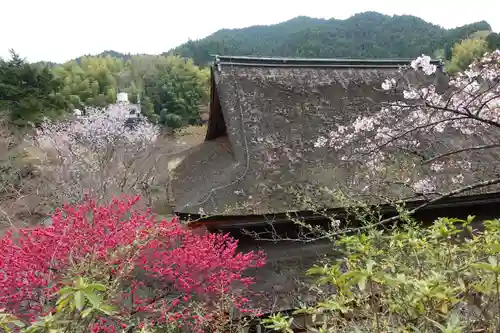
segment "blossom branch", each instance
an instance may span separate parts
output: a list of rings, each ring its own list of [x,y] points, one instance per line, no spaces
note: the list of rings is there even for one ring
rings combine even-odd
[[[305,243],[316,242],[327,239],[331,240],[338,236],[375,228],[383,226],[401,219],[399,214],[388,218],[382,219],[380,221],[362,226],[350,228],[337,228],[337,231],[330,231],[309,226],[310,233],[306,234],[299,234],[297,238],[285,237],[280,236],[274,231],[271,238],[262,236],[269,234],[269,231],[259,232],[244,230],[243,233],[252,237],[258,240],[274,242],[281,241],[285,241]],[[500,184],[500,178],[497,178],[479,182],[453,190],[431,199],[404,213],[409,215],[413,215],[423,208],[438,202],[465,192],[498,184]],[[294,221],[300,225],[306,225],[304,222],[297,220]],[[314,235],[322,234],[319,236],[314,236]],[[328,218],[325,214],[325,219]]]
[[[495,148],[496,148],[500,147],[500,143],[496,144],[492,144],[482,145],[477,146],[458,149],[441,154],[432,158],[426,160],[421,163],[425,164],[429,164],[436,161],[436,160],[451,156],[452,155],[459,154],[465,152]]]

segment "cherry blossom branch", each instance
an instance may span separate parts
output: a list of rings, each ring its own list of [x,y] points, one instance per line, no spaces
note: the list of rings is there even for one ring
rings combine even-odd
[[[449,112],[454,114],[464,116],[462,117],[471,119],[490,125],[494,127],[500,128],[500,123],[493,121],[489,119],[483,118],[475,115],[470,112],[465,112],[465,113],[453,108],[442,107],[425,102],[426,107],[437,110]]]
[[[466,106],[467,109],[471,104],[477,100],[482,96],[486,95],[491,92],[498,86],[498,82],[492,85],[490,83],[489,86],[485,91],[480,93],[481,94],[472,95],[473,97]],[[498,95],[495,95],[483,102],[481,106],[479,107],[479,111],[491,101],[499,97]]]
[[[488,103],[489,103],[499,98],[500,98],[500,94],[492,96],[490,98],[486,99],[478,109],[478,110],[476,114],[478,117],[479,115],[485,107],[488,107],[489,109]]]
[[[481,188],[486,187],[500,183],[500,178],[493,179],[479,182],[450,191],[440,196],[430,200],[414,208],[407,212],[410,216],[414,214],[420,210],[432,204],[440,201],[454,196],[468,191]],[[398,215],[383,220],[370,225],[345,231],[334,235],[343,234],[359,230],[362,230],[375,227],[389,223],[397,220],[401,217]]]
[[[412,128],[401,133],[396,136],[391,136],[391,139],[383,143],[378,145],[374,148],[367,152],[367,154],[369,154],[381,149],[382,148],[389,145],[394,142],[400,139],[405,137],[410,134],[426,128],[432,127],[442,123],[455,121],[460,120],[467,119],[466,115],[461,117],[452,118],[448,119],[445,119],[433,122],[423,125],[415,127]]]
[[[269,233],[267,232],[254,232],[247,230],[242,231],[245,234],[251,236],[257,240],[274,242],[281,241],[285,241],[306,243],[315,242],[327,239],[331,240],[338,236],[370,229],[386,225],[402,218],[399,214],[389,218],[383,219],[377,222],[353,228],[347,228],[333,232],[319,229],[311,227],[310,235],[321,233],[321,236],[311,237],[298,237],[294,238],[278,236],[275,232],[275,230],[271,238],[261,236]],[[500,177],[488,180],[479,182],[453,190],[443,194],[435,198],[431,199],[412,209],[404,213],[409,215],[413,215],[423,208],[443,200],[468,191],[491,186],[496,184],[500,184]],[[303,222],[295,222],[302,226]],[[325,218],[329,218],[326,215]]]
[[[434,75],[436,68],[425,55],[420,57],[410,64],[410,68],[404,68],[395,76],[383,82],[381,86],[382,90],[400,96],[399,100],[382,102],[379,110],[360,114],[347,123],[337,125],[324,136],[320,136],[314,143],[314,147],[319,148],[324,147],[335,150],[343,161],[357,161],[361,176],[352,178],[355,183],[365,182],[367,177],[378,177],[380,172],[387,167],[392,168],[397,166],[390,164],[395,154],[403,158],[409,163],[408,168],[400,171],[403,182],[413,182],[416,193],[431,193],[442,192],[446,189],[436,189],[437,181],[447,189],[446,182],[463,185],[465,181],[472,181],[473,175],[456,174],[460,168],[472,168],[472,161],[449,160],[436,162],[438,159],[468,151],[497,148],[500,125],[500,51],[496,51],[475,62],[465,71],[454,76],[444,85],[410,82],[409,71],[422,72],[426,75]],[[424,169],[427,164],[430,170]],[[458,138],[453,140],[450,135]]]
[[[447,152],[426,160],[421,163],[424,164],[428,164],[433,162],[439,159],[464,152],[474,151],[479,150],[487,149],[496,148],[500,147],[500,143],[495,144],[481,145],[478,146],[463,148]]]

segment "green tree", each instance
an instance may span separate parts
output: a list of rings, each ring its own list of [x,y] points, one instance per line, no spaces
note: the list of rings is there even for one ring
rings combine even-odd
[[[452,53],[452,57],[446,68],[449,73],[455,73],[461,71],[465,69],[477,58],[482,56],[488,50],[487,41],[480,39],[467,39],[456,44],[453,48]]]
[[[488,48],[491,50],[495,50],[500,49],[500,34],[496,33],[490,33],[485,39],[488,45]]]
[[[54,118],[62,114],[68,109],[69,105],[61,92],[63,87],[63,81],[55,77],[50,69],[46,66],[29,64],[11,49],[11,56],[9,60],[0,59],[0,109],[6,110],[11,121],[15,124],[23,126],[30,123],[37,124],[45,117]]]
[[[74,100],[73,96],[78,96],[80,101],[86,105],[95,106],[104,106],[115,101],[118,88],[118,82],[125,69],[125,64],[123,60],[107,56],[103,57],[83,57],[76,61],[70,61],[54,69],[54,74],[63,80],[65,84],[63,91],[64,96],[68,99]],[[119,81],[120,85],[128,85],[131,83],[124,80]]]
[[[156,72],[144,79],[145,94],[148,102],[152,103],[153,113],[157,115],[160,124],[176,128],[188,124],[192,125],[201,123],[200,112],[200,105],[206,101],[208,97],[207,86],[207,76],[206,72],[199,69],[191,60],[187,61],[179,57],[170,56],[165,58],[156,65]]]
[[[452,56],[452,48],[449,44],[445,44],[444,51],[444,60],[448,61],[451,60]]]

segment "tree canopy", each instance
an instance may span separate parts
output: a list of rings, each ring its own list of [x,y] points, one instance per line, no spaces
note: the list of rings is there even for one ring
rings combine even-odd
[[[28,64],[13,51],[9,60],[0,60],[0,109],[9,112],[10,118],[15,124],[24,125],[30,123],[39,124],[44,117],[52,118],[76,108],[91,107],[103,107],[115,102],[117,92],[129,92],[131,102],[136,103],[138,94],[143,93],[143,112],[153,121],[166,125],[180,126],[186,124],[195,124],[200,122],[199,106],[207,102],[208,94],[208,71],[201,69],[192,62],[176,56],[161,56],[139,55],[122,58],[118,52],[109,51],[105,56],[86,56],[58,65],[47,63]]]
[[[46,67],[35,66],[28,63],[11,49],[11,57],[8,61],[0,58],[0,111],[9,118],[14,124],[21,125],[25,125],[29,123],[38,123],[45,117],[53,118],[61,114],[68,106],[66,101],[61,93],[63,82],[58,78]]]

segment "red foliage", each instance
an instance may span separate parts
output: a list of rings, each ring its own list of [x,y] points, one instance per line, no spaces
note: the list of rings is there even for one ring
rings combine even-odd
[[[148,212],[134,211],[133,206],[140,198],[114,199],[109,205],[101,206],[89,199],[80,205],[67,205],[52,216],[53,225],[46,227],[40,226],[7,233],[0,241],[0,271],[5,276],[0,283],[0,308],[32,320],[41,314],[48,300],[53,300],[55,292],[66,283],[68,269],[84,261],[101,262],[109,271],[104,273],[111,277],[129,278],[129,289],[124,291],[123,296],[132,298],[134,306],[129,309],[122,309],[122,313],[152,312],[160,307],[163,312],[156,320],[167,322],[173,319],[192,320],[198,318],[188,305],[194,298],[207,304],[228,295],[236,307],[242,307],[248,301],[238,296],[235,288],[244,289],[254,281],[242,275],[246,269],[264,266],[264,253],[237,253],[237,240],[223,234],[210,234],[198,235],[182,225],[177,219],[158,221]],[[144,286],[142,279],[134,279],[133,267],[142,268],[145,279],[153,281],[158,291],[153,299],[140,296],[138,289]]]

